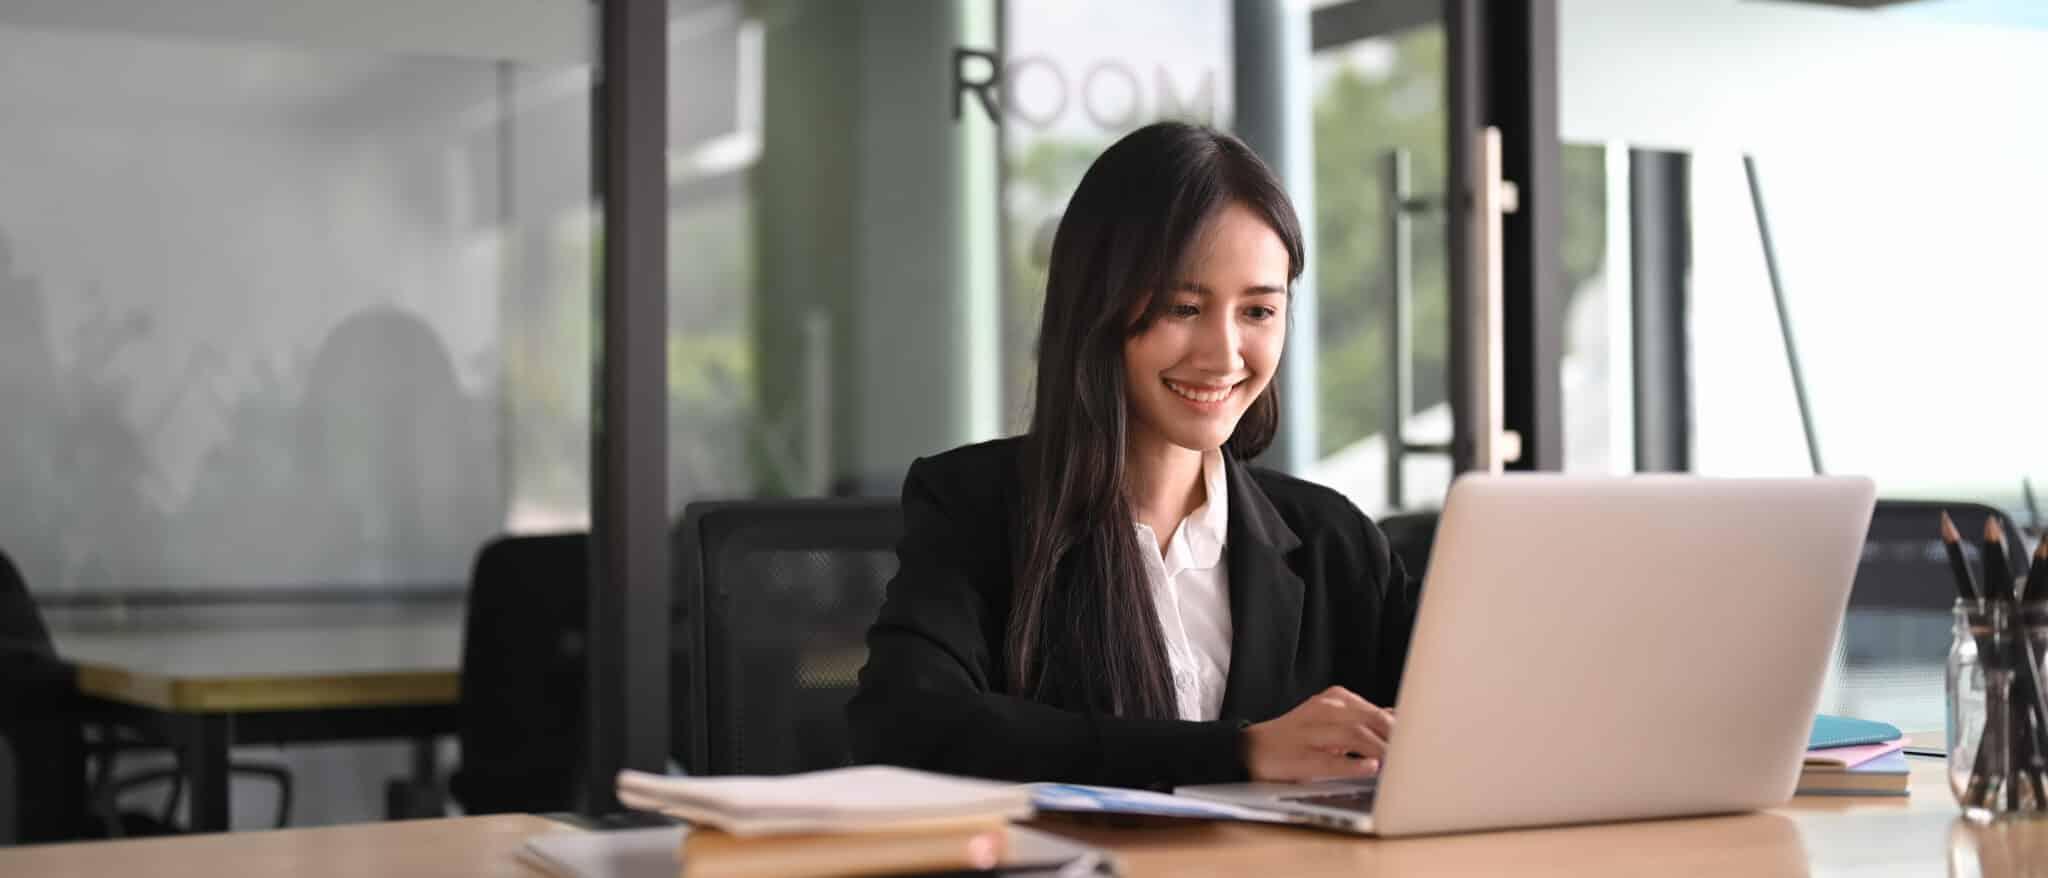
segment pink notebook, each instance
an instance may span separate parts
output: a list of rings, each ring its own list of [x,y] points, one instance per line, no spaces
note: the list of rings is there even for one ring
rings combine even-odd
[[[1903,748],[1905,742],[1901,739],[1883,743],[1807,750],[1803,766],[1811,767],[1846,769],[1853,768]]]

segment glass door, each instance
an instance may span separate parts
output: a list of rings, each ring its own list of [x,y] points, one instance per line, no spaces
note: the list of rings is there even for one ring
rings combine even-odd
[[[1450,318],[1448,221],[1443,194],[1448,180],[1446,31],[1439,2],[1418,0],[1393,3],[1346,2],[1321,7],[1313,16],[1314,205],[1316,297],[1316,434],[1310,478],[1339,489],[1370,515],[1439,505],[1451,478]]]

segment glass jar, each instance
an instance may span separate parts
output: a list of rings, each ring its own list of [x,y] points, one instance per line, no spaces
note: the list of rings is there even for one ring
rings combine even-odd
[[[1949,783],[1966,819],[1977,822],[2048,815],[2048,720],[2048,713],[2038,708],[2048,688],[2048,668],[2042,661],[2048,654],[2048,601],[1957,601],[1954,610],[1953,640],[1947,664],[1948,717],[1947,730]],[[2022,647],[2021,631],[2031,648]]]
[[[1958,818],[1951,825],[1948,864],[1948,878],[2004,878],[2040,875],[2048,861],[2048,833],[2039,832],[2040,827],[2010,821],[1981,824]]]

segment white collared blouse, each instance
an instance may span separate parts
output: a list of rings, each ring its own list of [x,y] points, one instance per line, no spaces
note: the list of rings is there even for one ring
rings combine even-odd
[[[1231,660],[1232,625],[1227,570],[1224,560],[1228,518],[1228,500],[1222,451],[1212,450],[1204,454],[1203,471],[1206,501],[1179,524],[1162,554],[1156,534],[1147,524],[1135,523],[1138,545],[1144,560],[1166,646],[1180,719],[1205,721],[1218,719]]]

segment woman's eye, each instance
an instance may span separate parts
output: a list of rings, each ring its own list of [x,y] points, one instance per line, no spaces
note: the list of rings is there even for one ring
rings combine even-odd
[[[1199,308],[1193,304],[1183,303],[1178,303],[1170,306],[1168,312],[1171,316],[1179,318],[1189,318],[1199,315]]]
[[[1263,321],[1268,320],[1277,315],[1277,309],[1270,306],[1259,305],[1248,308],[1246,312],[1247,316],[1256,321]]]

